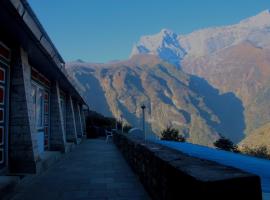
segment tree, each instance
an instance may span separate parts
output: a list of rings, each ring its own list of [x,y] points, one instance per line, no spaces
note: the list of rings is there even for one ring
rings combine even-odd
[[[161,134],[161,139],[164,140],[176,141],[181,142],[185,142],[186,140],[184,136],[180,135],[179,136],[179,131],[171,126],[167,126],[167,128],[162,131]]]
[[[238,149],[237,145],[236,145],[230,140],[222,136],[218,139],[218,140],[213,143],[215,147],[217,147],[219,149],[227,151],[235,152],[239,152]]]

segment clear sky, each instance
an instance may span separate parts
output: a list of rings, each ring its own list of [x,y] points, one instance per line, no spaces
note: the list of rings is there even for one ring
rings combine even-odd
[[[198,29],[213,26],[226,25],[235,23],[247,17],[255,15],[263,10],[270,9],[270,0],[28,0],[33,9],[60,53],[66,61],[80,59],[93,62],[106,62],[112,60],[125,59],[129,57],[133,44],[137,42],[142,35],[147,35],[159,32],[163,28],[167,28],[178,33],[186,34]]]

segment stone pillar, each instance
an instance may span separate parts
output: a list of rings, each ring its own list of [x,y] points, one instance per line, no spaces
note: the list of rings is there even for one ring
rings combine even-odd
[[[77,132],[75,118],[73,103],[72,97],[69,95],[68,94],[67,101],[67,105],[66,114],[67,112],[66,121],[66,130],[67,140],[69,143],[69,141],[77,143]]]
[[[66,139],[64,125],[63,114],[61,110],[60,93],[59,85],[57,81],[52,82],[51,93],[51,108],[50,113],[51,113],[50,117],[51,123],[50,122],[51,127],[50,142],[50,150],[57,151],[65,152],[66,143]]]
[[[35,135],[35,125],[34,123],[32,105],[33,105],[31,91],[31,68],[28,62],[28,56],[26,52],[22,49],[18,49],[13,51],[12,61],[11,65],[10,88],[10,99],[9,128],[10,132],[9,155],[9,167],[11,172],[20,173],[36,173],[37,169],[36,166],[36,162],[39,160],[37,142]]]

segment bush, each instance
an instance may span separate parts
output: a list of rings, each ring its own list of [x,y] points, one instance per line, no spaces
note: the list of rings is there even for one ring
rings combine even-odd
[[[115,128],[116,120],[116,119],[110,117],[106,117],[96,112],[92,111],[90,111],[90,112],[86,119],[86,125],[87,137],[90,138],[95,138],[99,136],[105,136],[105,129],[108,130]]]
[[[131,125],[127,124],[126,123],[123,127],[123,132],[128,133],[129,130],[133,128]]]
[[[252,148],[247,146],[243,146],[242,150],[240,151],[244,154],[245,154],[257,157],[263,158],[270,159],[270,153],[269,153],[267,148],[266,146],[262,146],[254,147]]]
[[[107,117],[104,116],[98,113],[92,111],[91,114],[90,113],[88,117],[87,115],[86,122],[88,126],[97,126],[102,128],[111,129],[115,127],[116,120],[115,118]]]
[[[218,140],[213,143],[214,146],[219,149],[227,151],[235,152],[239,152],[237,145],[236,145],[230,140],[222,136],[218,139]]]
[[[172,141],[185,142],[186,140],[184,136],[180,135],[179,136],[179,131],[176,129],[170,126],[169,126],[161,132],[161,140],[168,140]]]

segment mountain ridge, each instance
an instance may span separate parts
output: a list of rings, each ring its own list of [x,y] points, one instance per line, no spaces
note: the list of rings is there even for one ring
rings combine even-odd
[[[138,55],[133,57],[129,60],[117,63],[95,65],[84,63],[69,63],[69,73],[73,75],[75,79],[80,80],[81,85],[84,89],[82,92],[88,101],[90,107],[103,114],[118,118],[122,115],[126,122],[130,123],[134,126],[141,127],[141,111],[140,106],[143,102],[147,108],[146,118],[148,131],[153,132],[158,135],[166,126],[171,125],[179,129],[181,133],[185,135],[190,142],[212,146],[213,142],[221,135],[225,135],[230,138],[235,142],[239,142],[243,137],[243,126],[244,122],[242,114],[243,110],[241,101],[234,95],[230,93],[222,94],[216,89],[211,86],[203,79],[195,76],[191,76],[180,70],[175,68],[175,66],[168,63],[153,55]],[[232,122],[226,112],[236,110],[240,114],[234,116]],[[228,107],[221,104],[224,102],[231,102],[235,107]],[[91,100],[96,98],[96,102]],[[214,106],[213,102],[217,102]]]
[[[177,59],[181,61],[186,56],[200,57],[201,56],[213,53],[219,50],[236,44],[248,39],[249,35],[256,29],[262,29],[270,27],[270,15],[269,10],[265,10],[257,15],[243,20],[236,24],[218,27],[214,27],[197,30],[185,35],[177,34],[167,29],[162,29],[159,33],[152,35],[142,36],[138,43],[133,46],[130,57],[136,54],[148,54],[157,55],[163,59],[168,60],[174,60],[169,63],[178,65],[179,67],[181,63],[177,63]],[[174,43],[162,49],[162,44],[168,40],[167,36],[171,36],[171,40],[175,42]],[[167,51],[168,55],[164,54],[160,55],[163,51]]]

